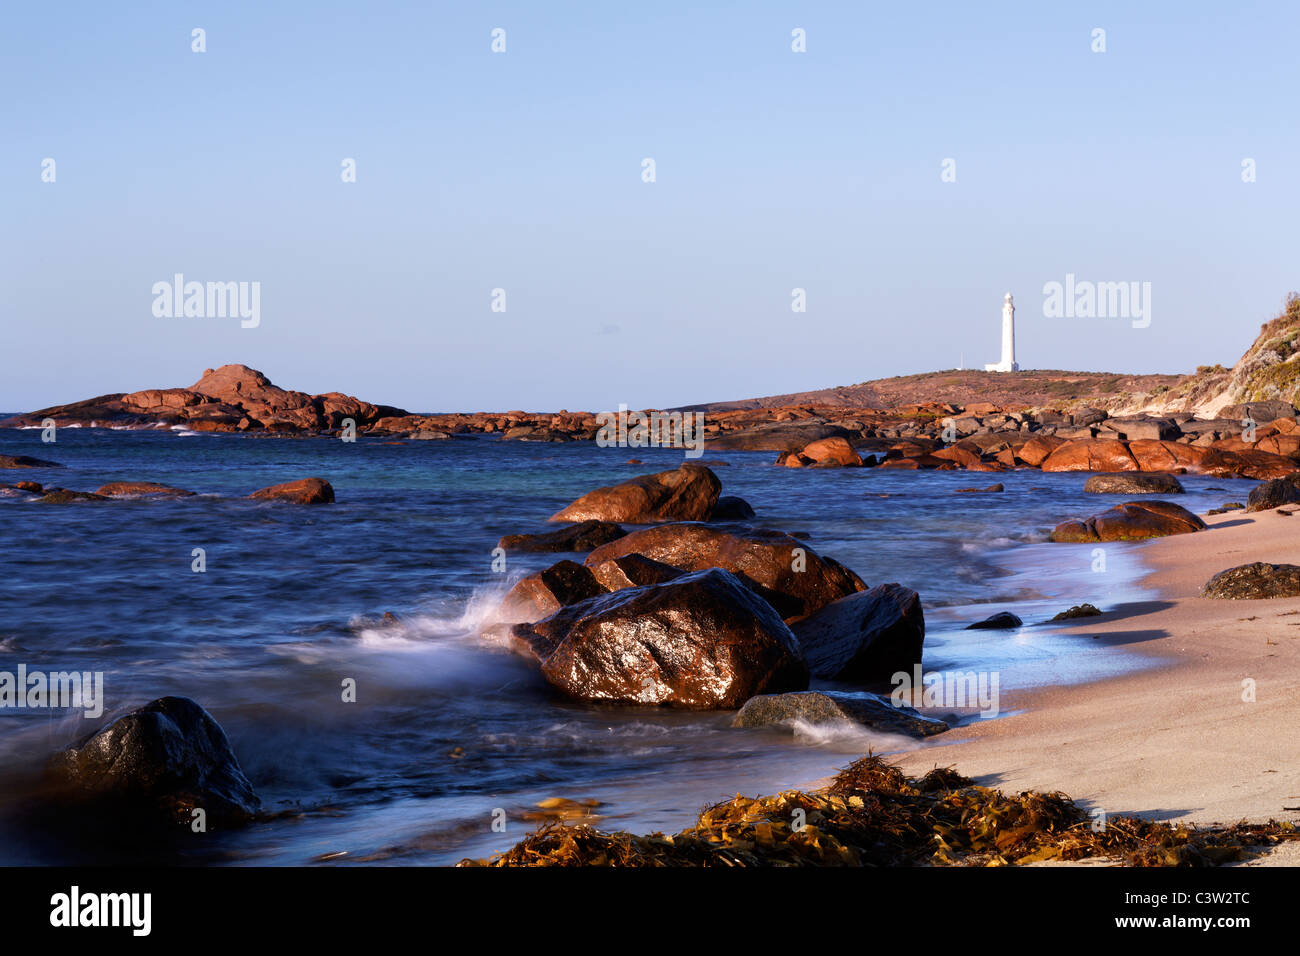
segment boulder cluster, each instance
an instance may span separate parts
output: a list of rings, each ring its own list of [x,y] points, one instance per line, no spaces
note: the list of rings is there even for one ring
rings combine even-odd
[[[799,539],[779,531],[714,521],[721,483],[709,468],[690,464],[587,494],[551,519],[578,521],[560,534],[506,536],[501,547],[546,550],[593,545],[582,562],[567,558],[518,581],[502,601],[498,623],[486,630],[512,649],[537,661],[546,680],[568,697],[589,702],[672,706],[693,709],[737,709],[755,697],[805,692],[811,678],[851,682],[865,688],[920,664],[925,623],[917,592],[893,583],[868,587],[857,574]],[[616,522],[645,525],[629,532]]]

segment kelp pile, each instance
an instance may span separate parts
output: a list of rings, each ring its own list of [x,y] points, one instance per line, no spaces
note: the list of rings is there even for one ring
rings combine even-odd
[[[738,797],[706,807],[694,826],[674,835],[605,833],[587,825],[569,826],[551,821],[506,852],[487,860],[464,860],[461,866],[898,866],[903,865],[994,866],[1101,857],[1121,866],[1210,866],[1245,858],[1256,848],[1300,837],[1300,830],[1291,823],[1199,828],[1122,816],[1096,819],[1061,793],[1025,792],[1013,797],[975,784],[950,768],[937,768],[914,780],[877,756],[869,755],[844,768],[825,791],[812,793],[794,790],[767,797]]]

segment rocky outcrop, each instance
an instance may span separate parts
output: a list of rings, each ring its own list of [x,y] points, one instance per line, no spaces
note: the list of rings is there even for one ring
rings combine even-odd
[[[271,500],[302,504],[316,504],[331,503],[335,501],[333,487],[322,478],[308,478],[272,486],[254,492],[248,497],[259,500]]]
[[[624,536],[627,532],[619,524],[593,519],[579,522],[567,527],[544,533],[505,535],[499,541],[497,546],[507,551],[567,553],[586,552]]]
[[[1070,521],[1057,525],[1049,539],[1056,542],[1131,541],[1203,530],[1207,526],[1200,518],[1188,510],[1170,502],[1145,500],[1124,503],[1104,512],[1081,521]]]
[[[139,816],[160,822],[190,825],[194,809],[204,809],[209,824],[226,825],[247,822],[257,811],[261,803],[244,774],[222,728],[201,706],[186,697],[163,697],[125,715],[54,757],[49,766],[50,777],[64,798],[104,809],[104,824],[111,827],[126,817]]]
[[[550,521],[579,521],[595,520],[641,524],[674,521],[706,521],[711,518],[721,490],[721,483],[715,474],[707,467],[686,463],[676,469],[638,477],[617,485],[599,488],[583,496],[551,517]]]
[[[950,728],[945,722],[925,717],[911,707],[894,705],[888,698],[865,692],[846,694],[806,691],[781,694],[760,695],[749,699],[732,720],[732,727],[751,728],[798,724],[822,725],[855,724],[877,731],[925,738],[945,731]]]
[[[890,582],[834,601],[812,615],[791,625],[812,673],[816,678],[842,681],[887,682],[897,672],[909,672],[921,662],[925,628],[922,606],[917,591]]]
[[[1125,474],[1095,474],[1088,478],[1083,487],[1083,492],[1098,494],[1177,494],[1184,493],[1184,489],[1180,482],[1172,475],[1161,473],[1129,473]]]
[[[754,695],[805,689],[809,675],[795,637],[774,610],[733,575],[717,568],[681,576],[665,583],[623,590],[582,601],[534,624],[519,624],[513,629],[517,639],[531,647],[548,682],[571,698],[589,702],[672,706],[691,709],[735,709]]]
[[[687,572],[720,567],[738,576],[740,580],[771,603],[786,620],[793,621],[813,613],[837,599],[865,589],[865,585],[857,575],[834,560],[817,554],[807,543],[778,531],[723,530],[694,522],[663,525],[637,531],[593,551],[586,560],[588,567],[633,553]]]
[[[298,433],[338,430],[350,418],[360,432],[382,419],[408,414],[401,409],[370,403],[336,392],[315,395],[279,388],[258,370],[236,364],[206,370],[197,382],[186,388],[147,389],[126,393],[115,393],[67,405],[51,407],[7,420],[5,426],[40,426],[49,418],[58,426],[87,425],[126,427],[149,427],[161,424],[185,427],[196,431]]]
[[[1260,599],[1294,597],[1300,596],[1300,566],[1283,564],[1278,565],[1261,562],[1257,562],[1221,571],[1209,580],[1200,593],[1202,597],[1224,599]]]

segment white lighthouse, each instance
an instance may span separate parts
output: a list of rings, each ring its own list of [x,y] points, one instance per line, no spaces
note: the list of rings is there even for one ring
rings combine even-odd
[[[1014,307],[1012,294],[1008,292],[1005,297],[1002,313],[1002,340],[1001,359],[998,363],[985,365],[985,371],[992,372],[1010,372],[1019,370],[1019,366],[1015,360],[1014,323]]]

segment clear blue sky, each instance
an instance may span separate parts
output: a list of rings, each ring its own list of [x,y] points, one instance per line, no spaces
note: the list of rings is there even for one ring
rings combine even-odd
[[[1027,367],[1147,372],[1234,361],[1299,280],[1296,233],[1300,201],[1299,8],[1286,3],[559,3],[367,3],[11,3],[0,39],[3,329],[2,410],[24,410],[112,391],[193,383],[206,367],[242,361],[289,388],[340,391],[417,410],[611,409],[746,397],[996,361],[1002,293],[1016,293],[1019,359]],[[261,326],[243,330],[236,319],[155,319],[151,286],[179,272],[194,280],[261,282]],[[1042,285],[1070,274],[1097,281],[1151,281],[1153,323],[1042,317]],[[807,289],[808,312],[790,312],[793,287]],[[191,28],[206,29],[207,53],[191,53]],[[343,158],[356,158],[358,182],[340,182]],[[1090,52],[1093,27],[1106,29],[1107,53]],[[490,312],[491,289],[506,289],[507,312]],[[807,30],[807,53],[790,52],[793,28]],[[657,183],[641,182],[642,158],[656,159]],[[1240,181],[1244,157],[1257,160],[1258,182]],[[494,27],[506,29],[507,53],[490,52]],[[940,182],[941,162],[956,159],[957,183]],[[56,159],[57,182],[41,183],[43,158]]]

